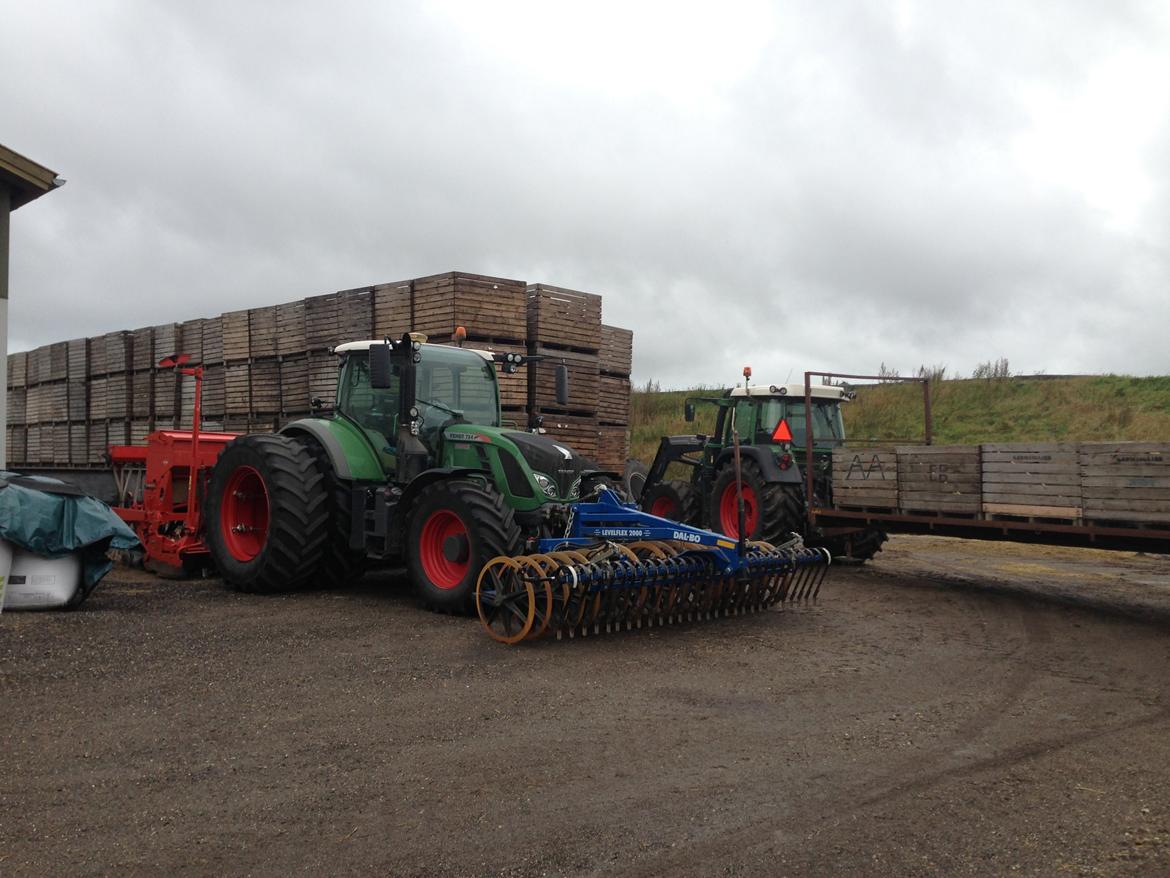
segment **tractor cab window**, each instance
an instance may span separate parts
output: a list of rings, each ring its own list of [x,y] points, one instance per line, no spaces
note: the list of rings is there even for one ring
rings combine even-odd
[[[376,435],[372,437],[380,450],[387,446],[391,448],[396,444],[400,391],[400,367],[395,363],[392,372],[392,387],[385,389],[375,389],[371,387],[368,357],[351,355],[347,357],[340,376],[337,399],[338,410],[346,415],[368,432]],[[383,440],[380,444],[377,439]]]
[[[805,408],[803,399],[792,398],[783,400],[774,399],[766,401],[761,412],[761,428],[767,431],[768,437],[765,441],[771,441],[771,433],[782,419],[786,418],[794,446],[804,446],[807,441]],[[811,407],[813,422],[813,439],[815,445],[836,447],[842,444],[844,437],[844,430],[839,404],[835,402],[818,402],[814,400]]]
[[[422,362],[417,366],[416,401],[421,422],[420,432],[424,440],[431,444],[443,426],[455,420],[478,425],[499,426],[499,404],[495,366],[477,354],[460,349],[427,346]]]

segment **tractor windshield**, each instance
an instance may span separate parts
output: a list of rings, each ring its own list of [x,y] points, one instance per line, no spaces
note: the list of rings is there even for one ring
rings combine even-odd
[[[497,383],[494,365],[475,352],[463,349],[429,345],[424,348],[423,360],[417,367],[416,396],[423,429],[437,428],[459,413],[467,423],[486,426],[499,426],[499,407]]]
[[[422,436],[427,441],[434,440],[439,429],[456,417],[476,425],[499,426],[499,409],[497,383],[493,364],[473,351],[426,344],[422,359],[416,368],[416,398]],[[368,356],[360,351],[347,356],[340,375],[336,408],[369,432],[377,433],[391,448],[397,443],[401,365],[393,365],[392,388],[376,389],[371,387]]]
[[[761,405],[760,411],[759,430],[767,433],[766,441],[770,441],[773,432],[781,420],[786,420],[794,446],[806,445],[806,417],[803,399],[789,398],[785,399],[766,399]],[[844,429],[839,405],[836,401],[820,402],[813,399],[812,410],[814,444],[837,446],[844,440]]]

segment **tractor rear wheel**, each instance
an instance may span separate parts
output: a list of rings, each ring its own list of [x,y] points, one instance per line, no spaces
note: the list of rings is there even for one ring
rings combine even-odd
[[[211,475],[207,496],[205,530],[209,550],[224,580],[239,591],[258,593],[289,591],[305,585],[318,570],[328,535],[328,495],[325,482],[309,449],[297,441],[281,435],[255,434],[236,438],[224,448]]]
[[[804,533],[804,512],[803,493],[800,486],[766,482],[761,468],[751,459],[741,461],[742,486],[746,539],[761,540],[776,544],[786,541],[793,532]],[[709,507],[709,528],[733,538],[739,537],[736,476],[734,465],[726,465],[720,471],[715,480]]]
[[[362,576],[366,570],[367,556],[363,549],[350,549],[350,531],[353,515],[350,485],[337,477],[327,452],[320,443],[312,439],[304,439],[305,444],[313,456],[324,479],[325,488],[329,498],[328,506],[329,510],[328,537],[325,542],[322,561],[315,582],[323,588],[334,588],[346,585]]]
[[[478,576],[488,561],[497,556],[519,554],[522,542],[521,531],[514,518],[514,512],[496,491],[470,481],[443,480],[424,487],[410,508],[406,539],[408,568],[421,600],[432,611],[448,613],[465,613],[474,610],[473,600]]]
[[[700,517],[700,508],[699,496],[689,482],[675,479],[658,483],[643,491],[640,501],[640,508],[647,513],[684,524],[692,525],[697,524]]]

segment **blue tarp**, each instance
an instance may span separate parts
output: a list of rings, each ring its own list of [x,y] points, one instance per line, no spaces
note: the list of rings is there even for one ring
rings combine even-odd
[[[56,558],[80,551],[83,567],[83,582],[74,606],[84,600],[114,564],[106,555],[109,549],[128,551],[140,549],[141,545],[133,530],[104,503],[60,480],[38,476],[27,476],[0,470],[0,538],[38,555]]]

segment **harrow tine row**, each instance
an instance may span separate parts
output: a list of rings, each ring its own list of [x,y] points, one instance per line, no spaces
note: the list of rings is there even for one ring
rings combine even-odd
[[[830,560],[825,550],[807,549],[797,541],[778,548],[762,542],[750,543],[739,570],[731,573],[721,569],[718,555],[699,546],[667,541],[644,541],[626,544],[609,543],[526,556],[493,558],[482,570],[476,589],[477,613],[488,635],[501,643],[512,644],[553,634],[558,638],[592,637],[604,633],[697,621],[762,611],[782,602],[815,601]]]

